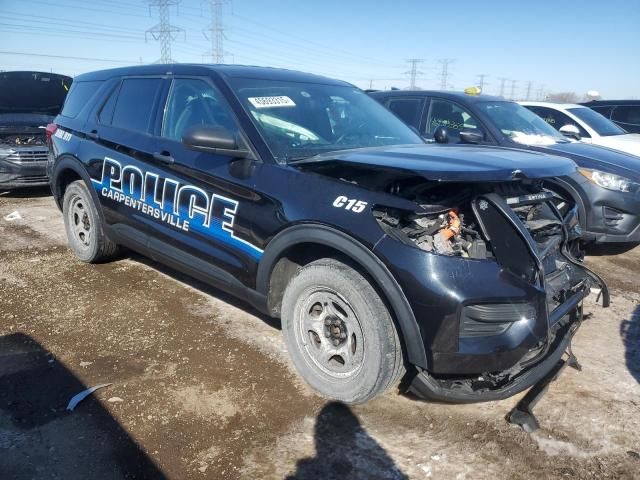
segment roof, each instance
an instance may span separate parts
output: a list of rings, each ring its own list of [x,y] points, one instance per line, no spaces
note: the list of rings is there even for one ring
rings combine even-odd
[[[441,98],[445,98],[453,100],[462,100],[468,102],[491,101],[505,101],[506,99],[502,97],[480,94],[482,95],[470,95],[463,92],[456,91],[432,90],[392,90],[388,91],[381,91],[369,93],[373,97],[383,97],[392,96],[396,97],[407,96],[415,97],[428,96],[436,96]]]
[[[640,100],[591,100],[593,101],[585,102],[581,103],[581,105],[590,106],[594,106],[625,105],[635,105],[640,106]]]
[[[204,75],[218,74],[231,78],[248,78],[278,81],[289,81],[350,86],[349,83],[317,75],[291,70],[276,68],[255,66],[210,64],[152,64],[117,68],[86,73],[76,77],[76,81],[104,80],[118,76],[153,75],[166,75],[170,74],[185,75]]]
[[[518,103],[524,106],[535,106],[546,107],[558,110],[560,109],[583,108],[589,108],[584,105],[569,103],[540,102],[532,101],[519,101]]]

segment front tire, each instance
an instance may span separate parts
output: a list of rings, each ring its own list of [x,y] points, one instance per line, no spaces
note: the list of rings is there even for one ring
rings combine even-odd
[[[66,233],[69,245],[74,254],[83,262],[92,263],[104,262],[113,258],[117,253],[118,248],[117,244],[108,238],[104,232],[103,226],[90,193],[82,179],[69,184],[66,189],[63,200],[63,214]]]
[[[284,293],[282,304],[282,323],[285,340],[291,359],[301,376],[321,395],[351,404],[363,403],[382,393],[396,382],[404,372],[401,344],[393,320],[387,307],[369,281],[355,269],[335,259],[321,259],[307,265],[291,280]]]

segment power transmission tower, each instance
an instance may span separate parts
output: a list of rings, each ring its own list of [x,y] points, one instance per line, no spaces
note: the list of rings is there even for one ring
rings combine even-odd
[[[442,59],[437,61],[442,65],[442,69],[440,74],[441,84],[441,89],[445,91],[448,87],[448,79],[450,74],[449,71],[449,65],[455,60],[451,59]]]
[[[159,12],[159,23],[145,32],[145,42],[149,35],[156,41],[160,41],[161,47],[161,56],[158,63],[174,63],[171,53],[171,42],[175,40],[176,34],[180,33],[184,34],[184,30],[179,27],[171,25],[170,20],[170,7],[179,4],[182,0],[148,0],[150,11],[152,7],[157,7]]]
[[[532,81],[528,81],[527,84],[526,96],[525,100],[530,100],[531,91],[533,83]]]
[[[411,66],[410,70],[404,73],[410,75],[410,84],[409,88],[413,90],[417,88],[416,81],[418,75],[422,75],[424,72],[417,70],[417,65],[424,62],[424,59],[413,58],[406,60]]]
[[[500,85],[499,96],[504,97],[505,88],[505,84],[508,79],[503,77],[501,77],[499,78],[500,82]]]
[[[211,20],[211,22],[205,32],[205,37],[209,39],[211,43],[211,48],[207,55],[211,57],[211,63],[224,63],[224,57],[225,53],[224,48],[224,42],[225,38],[223,19],[223,5],[227,0],[203,0],[203,3],[208,4]]]
[[[538,89],[536,97],[537,97],[537,100],[543,100],[545,99],[544,94],[544,85],[540,85]]]
[[[511,93],[510,98],[511,100],[515,100],[515,92],[518,81],[516,80],[511,80]]]
[[[479,79],[479,85],[478,85],[481,91],[482,91],[486,83],[485,82],[485,78],[489,75],[485,74],[478,74],[477,76]]]

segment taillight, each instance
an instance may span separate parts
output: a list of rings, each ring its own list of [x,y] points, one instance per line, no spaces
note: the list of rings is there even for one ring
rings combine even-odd
[[[47,139],[48,141],[52,139],[51,138],[55,133],[56,132],[58,127],[55,123],[48,123],[45,130]]]

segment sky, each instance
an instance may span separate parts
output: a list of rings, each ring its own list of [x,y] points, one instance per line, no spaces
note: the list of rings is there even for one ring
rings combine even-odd
[[[339,78],[363,88],[407,88],[410,82],[408,58],[421,59],[415,84],[421,88],[442,88],[442,60],[449,60],[446,88],[460,90],[479,83],[479,74],[485,75],[483,92],[499,95],[504,77],[504,96],[535,99],[547,93],[574,92],[581,96],[594,89],[605,98],[640,98],[640,1],[551,0],[523,1],[484,0],[447,2],[428,0],[363,1],[355,0],[294,1],[290,0],[225,0],[223,12],[225,62],[289,68]],[[37,70],[76,75],[92,70],[159,61],[160,43],[144,32],[159,22],[158,10],[144,0],[0,0],[0,70]],[[207,0],[182,0],[170,9],[170,24],[181,28],[171,45],[171,58],[177,62],[210,62],[211,42],[203,32],[212,24]]]

